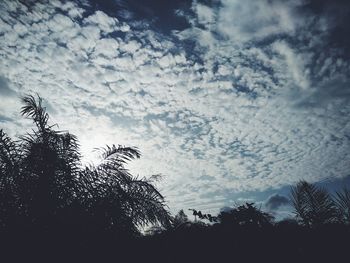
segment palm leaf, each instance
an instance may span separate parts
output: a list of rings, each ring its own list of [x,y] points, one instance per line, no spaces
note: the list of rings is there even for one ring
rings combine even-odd
[[[40,132],[44,132],[46,130],[48,121],[49,120],[49,116],[46,110],[47,109],[42,106],[42,98],[38,96],[36,99],[33,95],[28,95],[21,98],[24,105],[21,110],[22,115],[32,119],[36,125]]]
[[[343,188],[342,191],[340,191],[336,192],[335,201],[337,207],[338,213],[338,217],[341,222],[348,224],[350,224],[350,190],[346,188]]]
[[[291,200],[294,207],[294,212],[299,219],[304,224],[308,226],[314,226],[334,222],[336,213],[335,205],[330,195],[325,189],[316,187],[316,186],[305,181],[300,181],[297,185],[291,188]]]

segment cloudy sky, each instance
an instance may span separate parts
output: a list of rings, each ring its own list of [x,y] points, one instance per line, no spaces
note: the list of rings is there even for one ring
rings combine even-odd
[[[215,212],[222,207],[247,200],[265,203],[266,209],[283,211],[289,186],[302,179],[312,182],[326,182],[330,186],[349,182],[350,166],[350,51],[350,7],[346,0],[257,0],[187,0],[171,1],[159,0],[53,1],[4,1],[0,1],[0,127],[14,137],[22,134],[31,127],[29,121],[21,119],[19,113],[21,95],[39,93],[44,99],[53,124],[58,122],[60,129],[71,131],[79,137],[85,162],[96,162],[96,153],[92,153],[93,148],[112,143],[140,147],[143,157],[128,166],[135,175],[146,176],[160,173],[165,176],[158,186],[166,197],[171,210],[194,208],[209,212]]]

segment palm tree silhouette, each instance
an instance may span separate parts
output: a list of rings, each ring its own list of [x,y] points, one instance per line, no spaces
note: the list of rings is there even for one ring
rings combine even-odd
[[[291,200],[294,207],[294,212],[299,220],[306,226],[318,226],[324,224],[331,223],[335,221],[337,212],[336,211],[335,204],[328,192],[325,189],[316,187],[316,186],[305,181],[301,181],[291,188]]]
[[[68,132],[54,130],[55,125],[49,125],[49,116],[42,104],[42,97],[26,96],[21,99],[24,104],[21,111],[22,115],[32,120],[36,126],[36,129],[14,141],[0,129],[0,223],[4,228],[16,222],[24,222],[45,228],[53,227],[56,223],[74,224],[82,227],[108,231],[123,231],[128,234],[137,233],[140,226],[155,224],[165,225],[169,224],[170,216],[163,197],[154,186],[150,180],[145,178],[140,179],[131,175],[125,167],[126,162],[141,156],[137,148],[112,145],[102,149],[102,162],[98,165],[84,167],[81,163],[81,157],[77,138]]]

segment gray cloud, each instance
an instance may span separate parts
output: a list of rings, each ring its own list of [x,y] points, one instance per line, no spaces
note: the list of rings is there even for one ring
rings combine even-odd
[[[0,95],[3,96],[9,97],[9,96],[11,97],[16,95],[16,92],[11,89],[8,84],[8,82],[4,77],[0,76]]]
[[[290,204],[290,200],[286,197],[282,195],[277,194],[273,194],[275,195],[272,195],[267,199],[265,203],[265,207],[269,210],[274,211],[272,210],[276,210],[282,206],[285,206]]]
[[[7,117],[0,114],[0,122],[2,123],[6,122],[10,122],[14,120],[12,119]]]

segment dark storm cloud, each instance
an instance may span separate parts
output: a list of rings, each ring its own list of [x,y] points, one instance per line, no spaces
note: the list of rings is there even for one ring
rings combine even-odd
[[[282,206],[284,206],[290,204],[290,200],[286,197],[282,195],[277,194],[273,194],[275,195],[270,196],[266,202],[265,205],[267,209],[272,210],[276,210]]]

